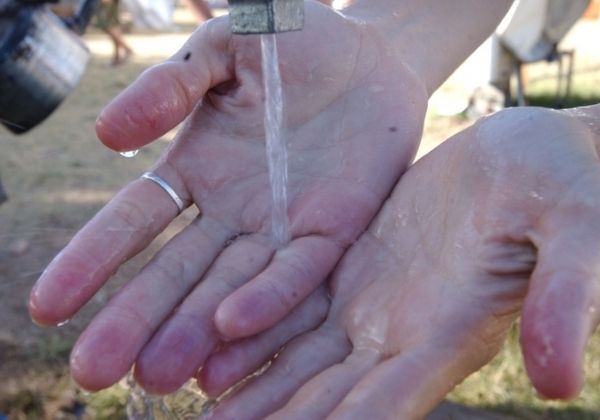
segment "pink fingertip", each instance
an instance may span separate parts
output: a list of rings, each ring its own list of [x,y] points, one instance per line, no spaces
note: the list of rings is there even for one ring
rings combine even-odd
[[[234,293],[223,301],[218,307],[214,317],[215,325],[219,332],[229,340],[242,338],[251,336],[263,330],[269,326],[260,321],[261,316],[263,311],[259,310],[260,302],[237,298]]]
[[[115,121],[123,120],[123,115],[116,116],[112,116],[109,110],[105,110],[97,119],[95,128],[97,136],[106,147],[119,152],[123,152],[138,149],[153,140],[152,133],[148,133],[143,128],[137,129],[128,126],[134,123],[126,124],[122,121],[118,125]],[[150,137],[150,141],[146,139]]]
[[[209,396],[215,398],[219,396],[233,386],[247,374],[245,371],[241,371],[238,363],[239,359],[228,357],[232,355],[226,349],[212,355],[199,372],[196,378],[201,389]]]
[[[581,325],[573,326],[565,313],[550,313],[551,307],[541,308],[526,308],[523,318],[521,336],[525,366],[534,386],[542,398],[549,399],[569,400],[578,396],[583,384],[582,362],[586,339],[585,330]]]
[[[207,369],[205,365],[196,377],[199,388],[203,390],[209,398],[216,398],[229,388],[229,385],[223,385],[229,382],[226,373],[221,376],[218,368],[216,369],[213,367]]]
[[[77,384],[84,389],[91,392],[96,392],[107,388],[118,382],[126,373],[132,364],[123,358],[120,352],[115,352],[108,340],[102,340],[101,337],[89,337],[84,333],[75,345],[70,358],[70,368],[72,377]]]
[[[30,316],[31,320],[37,325],[43,327],[52,327],[58,325],[60,322],[54,314],[50,311],[44,310],[44,305],[40,305],[40,297],[39,292],[35,286],[30,293],[28,304],[28,309]]]
[[[61,325],[72,316],[73,306],[79,298],[79,285],[78,278],[65,275],[49,284],[43,277],[35,284],[30,293],[28,303],[28,311],[33,322],[40,326],[47,327],[53,327]],[[64,289],[62,289],[70,284],[71,287]]]

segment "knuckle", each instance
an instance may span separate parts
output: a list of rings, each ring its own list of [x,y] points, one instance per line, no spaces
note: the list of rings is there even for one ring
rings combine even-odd
[[[220,283],[224,286],[223,293],[224,297],[232,292],[236,290],[244,284],[247,280],[247,276],[234,267],[228,265],[226,266],[224,265],[214,269],[210,274],[210,277],[215,281]]]
[[[153,262],[151,267],[153,271],[158,273],[168,284],[175,285],[181,289],[187,289],[190,285],[190,276],[187,269],[185,260],[176,256],[175,256],[168,253],[158,254]]]
[[[106,312],[109,317],[120,325],[135,325],[137,330],[147,330],[152,329],[151,322],[143,312],[143,307],[139,307],[136,305],[131,305],[117,300],[110,305],[110,312]],[[139,327],[141,324],[142,328]]]
[[[289,272],[291,277],[300,281],[302,281],[306,279],[310,279],[315,271],[314,263],[311,261],[304,255],[300,253],[295,252],[293,253],[289,253],[286,257],[282,262],[285,272]]]
[[[281,283],[276,280],[274,281],[269,281],[264,284],[264,289],[266,293],[270,296],[283,308],[289,308],[293,306],[296,300],[293,296],[295,292],[287,292],[282,288]]]
[[[114,220],[119,224],[118,228],[124,231],[131,231],[140,232],[149,231],[152,226],[152,221],[145,218],[146,213],[142,207],[138,202],[129,199],[126,197],[117,201],[112,209],[112,214],[109,215],[110,222],[109,226],[114,225]]]

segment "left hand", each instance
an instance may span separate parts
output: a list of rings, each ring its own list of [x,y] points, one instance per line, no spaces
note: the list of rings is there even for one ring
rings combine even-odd
[[[274,361],[270,369],[217,408],[213,415],[217,419],[257,418],[288,419],[351,419],[422,418],[435,407],[455,385],[489,361],[497,353],[512,322],[522,312],[521,340],[528,374],[541,395],[550,398],[571,398],[577,396],[582,383],[581,365],[586,341],[600,322],[600,163],[600,133],[594,133],[578,118],[588,121],[586,108],[578,114],[524,108],[502,112],[480,122],[446,142],[407,171],[374,222],[343,258],[331,281],[332,306],[327,321],[318,329],[292,341]],[[211,356],[202,373],[202,384],[213,395],[224,390],[223,373],[234,367],[240,354],[235,345]]]
[[[185,119],[184,127],[152,171],[169,183],[187,205],[196,205],[202,213],[159,251],[146,267],[115,295],[81,335],[72,352],[71,371],[78,384],[89,390],[98,390],[116,383],[136,363],[136,378],[149,393],[171,393],[191,378],[225,336],[231,339],[253,335],[279,322],[325,280],[345,250],[364,230],[414,156],[420,138],[427,100],[424,81],[405,64],[403,57],[390,53],[375,27],[314,2],[306,2],[306,30],[278,35],[282,83],[286,105],[285,133],[289,149],[288,213],[291,241],[278,249],[271,239],[271,200],[263,123],[264,99],[258,37],[232,36],[226,16],[204,23],[173,58],[148,70],[109,105],[100,116],[97,128],[100,139],[116,150],[133,150],[145,145]],[[141,179],[127,186],[75,236],[63,252],[50,264],[32,291],[29,309],[35,321],[50,326],[72,317],[124,262],[140,251],[177,216],[177,208],[167,194],[151,181]]]

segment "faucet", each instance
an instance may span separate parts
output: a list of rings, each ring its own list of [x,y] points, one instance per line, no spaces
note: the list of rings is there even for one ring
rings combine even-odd
[[[304,0],[229,0],[229,10],[232,32],[238,34],[256,34],[273,33],[302,30],[304,22]]]

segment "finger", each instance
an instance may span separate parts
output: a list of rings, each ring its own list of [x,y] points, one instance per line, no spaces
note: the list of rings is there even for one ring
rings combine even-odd
[[[245,286],[233,293],[220,304],[215,317],[215,323],[220,332],[227,337],[236,338],[251,336],[267,329],[282,319],[300,302],[319,286],[332,270],[344,251],[340,245],[330,239],[314,236],[300,238],[293,241],[285,248],[278,251],[268,268]]]
[[[253,380],[219,405],[210,416],[211,419],[262,419],[284,405],[297,389],[312,377],[332,365],[341,362],[350,352],[350,346],[343,331],[332,325],[326,323],[316,331],[303,335],[292,341],[276,359],[266,372]]]
[[[281,322],[258,336],[235,342],[210,356],[200,371],[198,378],[201,389],[210,396],[217,397],[229,388],[259,369],[273,357],[286,343],[299,334],[312,330],[324,320],[329,306],[329,301],[325,287],[320,287],[296,308]]]
[[[582,185],[585,179],[579,182],[586,196],[568,196],[562,199],[561,204],[545,217],[534,239],[538,249],[538,262],[534,271],[522,314],[521,339],[527,371],[538,392],[546,398],[559,399],[573,399],[580,391],[583,381],[582,364],[586,343],[600,321],[600,227],[598,223],[600,203],[600,188]],[[590,182],[600,186],[600,175],[594,175]]]
[[[346,396],[328,418],[339,419],[389,418],[392,412],[394,418],[405,419],[425,418],[454,386],[470,373],[478,369],[489,360],[490,354],[470,354],[458,340],[447,344],[436,342],[425,342],[379,364],[360,380],[356,386]]]
[[[341,363],[331,367],[311,380],[302,387],[283,408],[269,417],[270,420],[285,420],[324,419],[329,415],[358,381],[371,369],[376,365],[381,358],[381,353],[368,349],[355,351]]]
[[[182,121],[192,110],[209,89],[231,78],[232,60],[229,47],[230,33],[227,19],[214,19],[199,28],[177,54],[167,61],[148,69],[130,86],[113,100],[103,111],[97,120],[96,129],[97,135],[104,144],[115,150],[122,151],[135,150],[164,134]]]
[[[214,327],[214,314],[217,306],[228,294],[263,270],[270,260],[274,250],[266,241],[262,243],[257,236],[248,236],[239,239],[221,253],[202,281],[185,299],[174,313],[160,328],[144,348],[136,361],[135,378],[146,390],[154,394],[165,394],[175,391],[195,375],[208,356],[215,350],[220,340],[220,336]]]
[[[63,251],[51,262],[33,288],[30,295],[29,308],[32,319],[41,325],[55,325],[68,319],[84,305],[119,267],[123,263],[145,248],[169,223],[178,214],[178,210],[171,198],[155,184],[147,180],[140,179],[133,182],[120,192],[83,228],[74,237]]]
[[[96,391],[107,387],[117,382],[129,371],[141,349],[158,327],[200,278],[224,245],[231,232],[219,224],[205,217],[195,220],[165,245],[141,271],[137,276],[116,294],[100,313],[96,316],[74,346],[71,357],[71,373],[76,382],[87,390]]]

